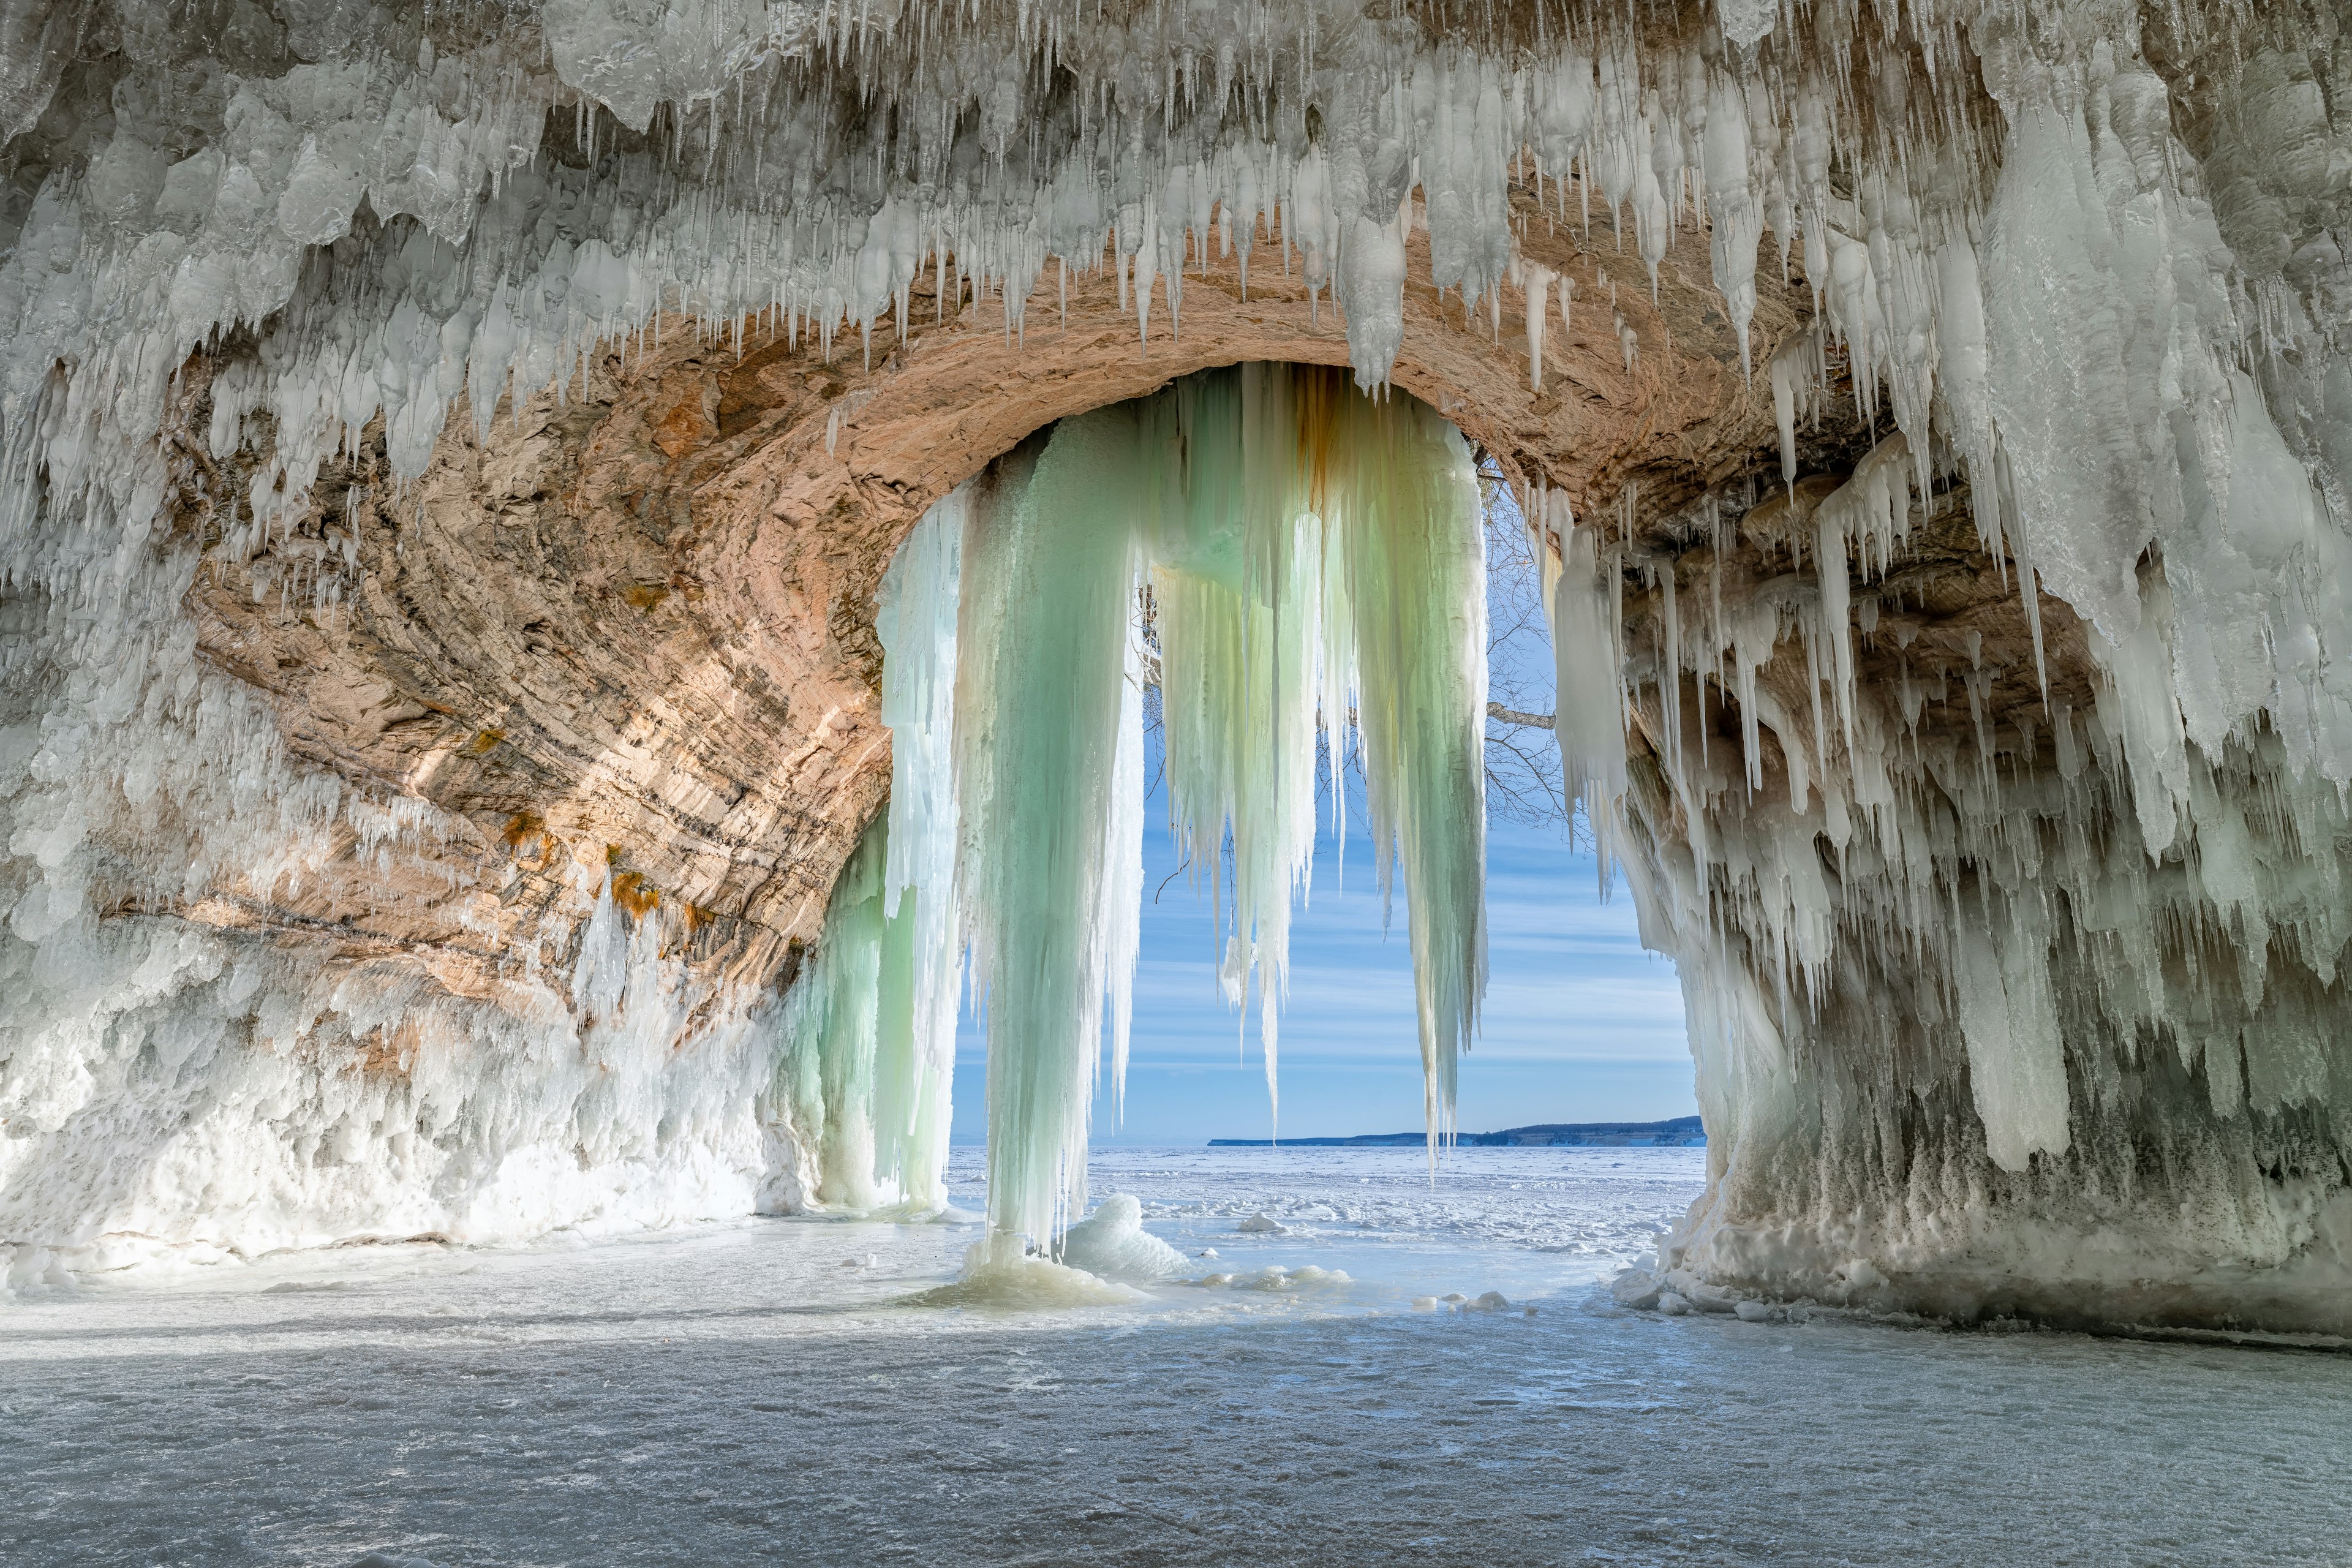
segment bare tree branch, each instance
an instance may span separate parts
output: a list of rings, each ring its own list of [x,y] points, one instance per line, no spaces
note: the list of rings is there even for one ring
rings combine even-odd
[[[1517,500],[1490,460],[1482,466],[1487,567],[1489,700],[1486,705],[1486,773],[1490,814],[1496,817],[1536,827],[1573,832],[1572,811],[1553,739],[1554,717],[1539,710],[1553,706],[1549,627],[1541,597],[1540,547],[1531,536]]]

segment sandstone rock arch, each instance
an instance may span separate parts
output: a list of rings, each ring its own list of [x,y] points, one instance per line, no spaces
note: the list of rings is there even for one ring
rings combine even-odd
[[[773,323],[661,322],[660,342],[606,345],[582,383],[503,401],[485,442],[461,407],[421,481],[394,486],[374,452],[321,478],[316,533],[352,539],[352,609],[342,621],[286,613],[272,589],[298,568],[278,555],[206,576],[194,592],[201,657],[268,694],[292,750],[359,782],[422,797],[464,823],[438,850],[473,889],[520,870],[495,938],[467,939],[454,909],[420,926],[412,902],[376,894],[366,871],[322,882],[301,911],[251,910],[251,920],[349,923],[353,942],[397,942],[457,986],[553,904],[584,922],[588,905],[560,867],[615,868],[646,901],[680,911],[710,962],[765,975],[789,972],[791,948],[814,939],[833,879],[887,788],[887,739],[874,712],[881,653],[873,635],[873,595],[898,540],[945,490],[1055,419],[1143,395],[1190,371],[1251,359],[1345,365],[1349,349],[1335,310],[1260,258],[1246,297],[1230,258],[1189,280],[1180,325],[1157,314],[1142,343],[1108,275],[1073,283],[1066,320],[1042,288],[1020,342],[1003,331],[1001,302],[971,297],[944,322],[935,295],[918,292],[908,340],[882,322],[871,345],[791,343]],[[1474,320],[1426,284],[1425,237],[1395,384],[1444,411],[1511,473],[1602,508],[1647,476],[1653,509],[1760,461],[1774,430],[1769,391],[1742,380],[1737,345],[1706,281],[1670,261],[1654,305],[1638,257],[1618,251],[1605,220],[1587,238],[1534,215],[1528,247],[1581,281],[1568,333],[1550,317],[1544,392],[1529,386],[1523,296]],[[1770,301],[1759,324],[1764,349],[1807,312],[1801,279]],[[1630,366],[1607,300],[1612,285],[1640,345]]]

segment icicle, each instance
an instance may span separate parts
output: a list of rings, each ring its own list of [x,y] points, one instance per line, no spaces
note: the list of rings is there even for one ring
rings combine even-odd
[[[1133,980],[1139,946],[1144,871],[1141,845],[1144,801],[1144,647],[1141,626],[1131,616],[1136,595],[1131,584],[1126,596],[1131,617],[1125,649],[1104,848],[1105,861],[1103,965],[1110,1038],[1112,1100],[1115,1120],[1122,1120],[1131,1036]]]
[[[904,1003],[882,1007],[877,1108],[877,1173],[910,1203],[941,1203],[961,956],[956,885],[957,804],[953,763],[957,632],[961,549],[971,501],[965,486],[933,505],[901,545],[885,575],[877,600],[877,632],[886,652],[880,718],[892,730],[892,784],[883,892],[887,928],[884,963],[887,986],[898,986]]]
[[[1557,666],[1555,735],[1561,753],[1566,784],[1593,833],[1606,872],[1612,828],[1625,788],[1625,716],[1620,695],[1620,658],[1612,593],[1599,552],[1599,538],[1592,530],[1577,528],[1567,516],[1563,497],[1554,531],[1562,542],[1559,574],[1546,601]]]
[[[1524,263],[1525,312],[1526,335],[1529,366],[1530,389],[1539,395],[1542,388],[1543,349],[1549,289],[1556,276],[1550,269],[1538,263]],[[1567,307],[1563,295],[1563,315]]]

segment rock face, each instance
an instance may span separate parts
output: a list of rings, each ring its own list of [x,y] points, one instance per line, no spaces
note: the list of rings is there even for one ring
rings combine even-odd
[[[895,545],[931,502],[1033,431],[1067,415],[1147,394],[1192,370],[1253,360],[1345,364],[1348,348],[1328,302],[1260,265],[1245,300],[1231,258],[1189,280],[1180,333],[1161,320],[1142,342],[1107,276],[1073,287],[1065,313],[1042,288],[1019,342],[1007,339],[998,301],[968,298],[951,321],[919,289],[905,341],[885,322],[864,349],[787,345],[771,332],[706,342],[686,320],[667,321],[664,345],[610,349],[564,391],[501,405],[485,440],[461,408],[419,482],[390,483],[378,448],[328,471],[312,537],[355,553],[347,611],[309,614],[295,545],[201,574],[190,596],[201,659],[266,694],[290,751],[356,783],[429,802],[449,823],[429,852],[456,890],[436,906],[352,856],[294,904],[254,915],[344,925],[373,941],[424,943],[451,973],[537,941],[545,965],[564,963],[609,867],[618,897],[677,912],[699,966],[766,982],[789,972],[793,947],[814,941],[839,868],[887,794],[889,739],[876,717],[880,670],[873,598]],[[1396,386],[1440,407],[1517,477],[1596,497],[1645,473],[1691,489],[1769,438],[1769,400],[1742,383],[1734,342],[1704,282],[1669,271],[1654,308],[1638,259],[1618,255],[1605,221],[1589,242],[1533,215],[1528,248],[1599,293],[1622,287],[1627,321],[1648,347],[1631,367],[1609,317],[1548,338],[1548,392],[1528,390],[1519,299],[1496,331],[1425,285],[1411,289]],[[1805,300],[1801,281],[1769,300],[1759,331],[1788,331]]]

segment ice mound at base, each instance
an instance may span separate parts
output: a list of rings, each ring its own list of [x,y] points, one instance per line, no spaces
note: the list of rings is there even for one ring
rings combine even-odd
[[[1124,1305],[1147,1300],[1143,1293],[1085,1270],[1018,1251],[1022,1238],[999,1235],[976,1244],[967,1251],[962,1276],[956,1281],[913,1297],[910,1305],[938,1307],[979,1307],[1019,1310],[1044,1310],[1078,1307]]]
[[[1064,1236],[1062,1259],[1068,1267],[1115,1279],[1153,1280],[1182,1272],[1186,1260],[1174,1247],[1142,1229],[1140,1202],[1131,1194],[1117,1194],[1107,1196],[1089,1216],[1070,1227]]]
[[[1276,1292],[1352,1284],[1352,1278],[1342,1270],[1328,1270],[1311,1264],[1294,1270],[1280,1265],[1270,1265],[1252,1273],[1215,1272],[1202,1277],[1196,1283],[1203,1287]]]

